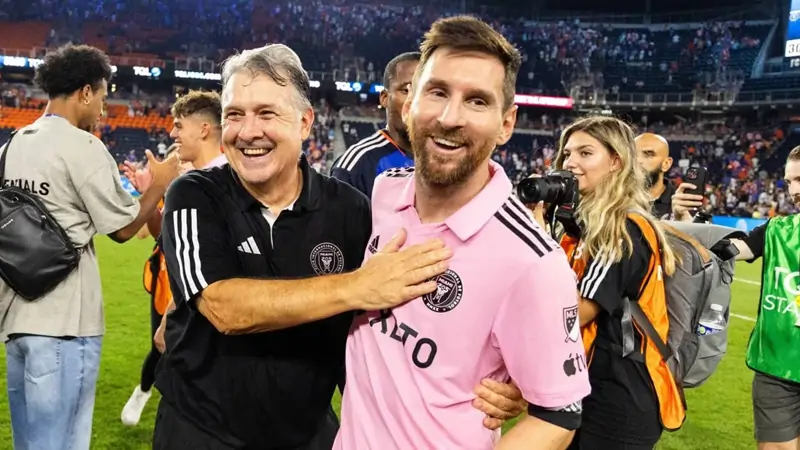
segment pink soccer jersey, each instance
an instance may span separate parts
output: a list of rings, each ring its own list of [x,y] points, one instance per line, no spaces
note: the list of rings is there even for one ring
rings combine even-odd
[[[484,414],[472,406],[474,387],[487,377],[504,382],[513,378],[528,402],[546,408],[561,408],[584,398],[590,391],[578,321],[576,277],[559,245],[539,227],[512,193],[512,185],[501,167],[493,163],[491,181],[474,199],[441,224],[422,224],[414,207],[415,189],[413,169],[391,169],[376,179],[372,201],[373,231],[365,258],[369,258],[402,227],[408,231],[406,247],[439,236],[455,251],[448,271],[438,277],[438,290],[393,309],[357,315],[348,337],[346,360],[346,386],[342,403],[341,427],[334,446],[334,450],[492,449],[501,435],[483,428]]]

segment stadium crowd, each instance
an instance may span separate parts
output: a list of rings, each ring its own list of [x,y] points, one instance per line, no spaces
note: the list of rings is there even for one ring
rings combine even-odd
[[[115,54],[181,56],[187,69],[197,69],[223,61],[235,49],[250,48],[264,42],[285,42],[297,51],[311,72],[331,72],[336,79],[367,82],[377,81],[391,56],[416,47],[424,31],[435,18],[461,13],[432,6],[402,7],[315,0],[271,3],[251,2],[149,2],[145,4],[95,1],[87,9],[82,2],[38,1],[36,8],[25,8],[23,3],[12,2],[3,12],[9,20],[45,20],[54,23],[46,41],[36,45],[84,41]],[[627,91],[642,92],[653,87],[687,91],[714,82],[704,77],[722,67],[738,68],[737,54],[750,55],[759,48],[769,28],[740,21],[705,23],[693,28],[674,27],[621,29],[595,25],[585,26],[579,20],[542,23],[517,17],[477,14],[502,33],[521,50],[523,60],[518,85],[530,91],[561,93],[574,82],[590,80],[593,88],[614,92]],[[167,35],[150,31],[158,29],[169,30]]]
[[[12,1],[4,11],[7,20],[48,20],[52,25],[44,45],[84,41],[108,50],[110,54],[170,57],[181,55],[186,68],[212,68],[238,48],[248,48],[263,42],[284,42],[296,50],[313,77],[315,72],[329,73],[337,80],[378,82],[390,56],[417,46],[424,31],[435,18],[457,14],[430,6],[388,8],[378,5],[312,1],[264,3],[209,2],[201,8],[190,2],[156,2],[145,5],[123,2],[68,2],[42,1],[34,9]],[[545,23],[485,14],[480,16],[520,48],[522,60],[517,90],[562,95],[573,87],[611,93],[701,89],[720,80],[706,77],[708,73],[733,68],[760,47],[767,28],[742,22],[711,22],[692,27],[617,28],[582,24],[580,20]],[[681,120],[672,124],[640,124],[640,130],[702,139],[670,142],[674,166],[669,176],[677,179],[690,164],[706,164],[715,176],[709,190],[709,206],[713,211],[760,216],[792,212],[793,205],[784,199],[782,182],[758,170],[758,162],[783,138],[783,131],[775,127],[738,123],[728,127]],[[534,134],[518,134],[497,156],[516,178],[543,171],[551,156],[555,137],[572,116],[529,118],[524,113],[517,128],[535,130]],[[143,134],[114,132],[114,128],[101,121],[98,129],[103,140],[121,161],[142,162],[144,145],[163,155],[170,144],[167,127],[150,125]],[[344,108],[338,115],[326,104],[305,147],[316,168],[331,169],[325,154],[333,148],[337,117],[367,116],[380,118],[381,112],[369,107]],[[171,95],[145,91],[138,86],[122,86],[109,92],[109,98],[129,101],[127,110],[109,109],[110,118],[118,114],[167,117]],[[24,87],[5,90],[3,105],[42,108],[42,102],[32,102]],[[356,129],[345,125],[344,137],[348,145],[357,140]]]
[[[707,188],[708,212],[715,215],[761,218],[793,214],[798,209],[786,193],[786,185],[781,175],[759,168],[759,162],[769,157],[785,138],[785,132],[780,123],[748,123],[740,117],[733,117],[722,123],[701,120],[647,123],[645,117],[633,125],[641,132],[650,132],[666,136],[670,141],[670,153],[673,160],[673,167],[666,175],[677,186],[688,168],[697,165],[707,167],[711,175]],[[519,181],[530,174],[544,174],[551,165],[557,138],[561,132],[576,116],[572,114],[551,115],[546,113],[536,118],[529,117],[527,113],[521,112],[516,129],[523,130],[497,152],[494,158],[503,165],[513,180]],[[340,114],[349,120],[344,127],[345,140],[351,145],[383,126],[383,110],[373,107],[345,107]],[[365,127],[354,122],[365,120],[374,125]]]
[[[713,214],[758,218],[792,214],[798,210],[786,193],[785,183],[781,177],[759,168],[759,162],[770,156],[774,150],[785,139],[785,132],[780,123],[751,124],[738,117],[729,118],[725,123],[686,120],[650,123],[643,116],[636,125],[639,131],[681,137],[670,141],[670,150],[674,163],[667,176],[678,185],[688,166],[699,165],[707,167],[712,175],[708,187],[708,211]],[[556,138],[576,115],[543,113],[537,117],[529,116],[528,112],[522,111],[516,128],[522,131],[496,153],[495,159],[502,164],[515,182],[530,174],[543,174],[549,166],[554,153]],[[326,173],[330,170],[330,161],[325,155],[333,150],[333,143],[337,130],[337,118],[341,120],[343,139],[348,147],[384,125],[383,110],[370,105],[346,106],[337,112],[323,100],[316,107],[317,115],[312,134],[303,146],[314,168]],[[121,151],[116,150],[120,142],[111,125],[101,118],[96,132],[120,162],[127,161],[140,167],[144,163],[143,148],[129,148],[123,144]],[[149,116],[168,117],[170,104],[163,96],[158,98],[132,99],[125,109],[109,110],[110,118],[118,112],[130,116]],[[0,85],[6,114],[12,114],[15,108],[42,109],[45,103],[30,97],[24,85]],[[171,142],[168,128],[152,125],[146,130],[146,147],[163,156]],[[693,142],[685,137],[697,137]]]

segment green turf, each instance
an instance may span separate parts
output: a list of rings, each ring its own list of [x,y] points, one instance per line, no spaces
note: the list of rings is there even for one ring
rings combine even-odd
[[[142,266],[152,246],[150,239],[119,245],[101,237],[97,242],[104,289],[107,333],[105,337],[95,410],[92,449],[149,449],[157,398],[157,393],[151,398],[139,426],[127,429],[119,420],[121,410],[138,381],[142,362],[149,348],[149,314],[148,297],[143,291],[141,278]],[[690,449],[710,449],[733,450],[754,448],[752,433],[752,410],[750,396],[752,373],[744,364],[744,349],[753,324],[743,319],[732,318],[729,339],[729,352],[715,375],[706,385],[688,392],[689,411],[687,423],[679,432],[666,434],[657,448],[667,450]],[[734,286],[733,313],[755,318],[759,287],[737,281]],[[10,423],[4,394],[0,407],[0,449],[11,448]],[[737,278],[748,280],[760,280],[760,265],[741,264],[737,270]],[[5,393],[5,375],[0,380],[0,392]],[[4,368],[4,352],[0,352],[0,362]],[[338,410],[338,396],[333,401]]]

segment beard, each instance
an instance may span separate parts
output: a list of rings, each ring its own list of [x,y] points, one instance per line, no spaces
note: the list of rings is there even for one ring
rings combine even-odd
[[[488,141],[476,143],[465,136],[463,132],[456,130],[446,131],[438,127],[431,129],[423,127],[418,128],[409,122],[407,128],[413,156],[415,161],[415,172],[429,184],[440,187],[447,187],[464,183],[471,177],[488,157],[494,149],[494,144]],[[426,145],[428,138],[433,136],[461,144],[464,150],[457,150],[458,156],[449,156],[436,152],[429,151]],[[455,160],[456,164],[454,168],[449,167]]]
[[[662,173],[660,169],[656,169],[655,171],[649,172],[646,174],[646,178],[647,188],[650,188],[659,182],[660,178],[661,180]]]

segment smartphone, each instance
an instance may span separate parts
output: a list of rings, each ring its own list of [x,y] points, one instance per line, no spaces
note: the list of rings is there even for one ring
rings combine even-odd
[[[683,191],[688,194],[704,196],[705,192],[705,187],[708,180],[708,173],[706,167],[692,167],[688,168],[683,181],[687,183],[691,183],[697,187],[696,188]]]

